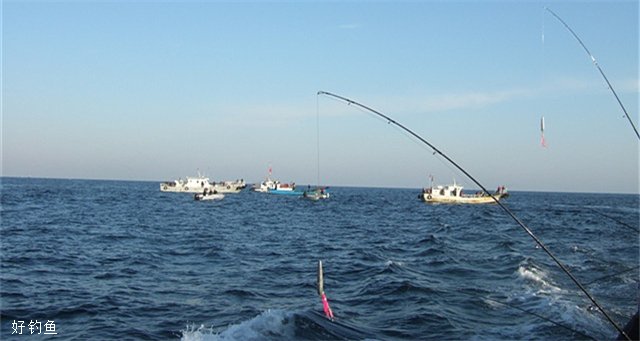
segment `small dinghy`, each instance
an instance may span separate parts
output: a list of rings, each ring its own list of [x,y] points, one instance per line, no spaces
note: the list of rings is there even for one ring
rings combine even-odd
[[[203,193],[199,193],[194,195],[194,200],[198,201],[213,200],[220,200],[224,198],[224,194],[220,194],[215,191],[208,191],[208,189],[205,189]]]
[[[326,188],[315,188],[313,189],[309,189],[303,192],[303,197],[310,200],[315,201],[317,201],[321,199],[325,199],[329,198],[329,194],[326,190]]]

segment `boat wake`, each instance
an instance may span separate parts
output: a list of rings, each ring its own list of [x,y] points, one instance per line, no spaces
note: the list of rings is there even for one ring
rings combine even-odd
[[[278,310],[268,310],[249,320],[230,326],[223,330],[217,331],[212,327],[206,327],[202,324],[199,328],[194,325],[188,326],[182,333],[181,341],[209,341],[252,340],[292,340],[296,339],[311,340],[357,340],[370,339],[371,337],[354,326],[338,321],[330,321],[321,314],[313,311],[295,312],[276,309]]]

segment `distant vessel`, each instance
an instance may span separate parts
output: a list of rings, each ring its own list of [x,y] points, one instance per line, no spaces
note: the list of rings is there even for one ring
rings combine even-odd
[[[254,184],[253,189],[254,191],[259,192],[266,192],[270,189],[275,189],[277,181],[272,180],[269,176],[264,181],[259,184]]]
[[[296,187],[295,183],[281,183],[276,181],[275,183],[275,187],[273,188],[268,188],[267,193],[275,194],[294,195],[303,195],[303,192],[297,191],[296,192]]]
[[[202,193],[198,193],[194,195],[194,200],[199,201],[216,200],[220,200],[224,198],[224,194],[220,194],[215,191],[208,191],[206,188]]]
[[[211,183],[209,182],[209,178],[204,177],[199,174],[198,177],[186,177],[186,180],[180,179],[172,181],[162,182],[160,185],[160,190],[163,192],[171,192],[194,193],[202,193],[205,188],[211,187]]]
[[[232,181],[210,182],[210,178],[199,175],[196,177],[186,177],[186,180],[180,179],[172,181],[162,182],[159,189],[163,192],[196,193],[201,193],[206,189],[211,192],[224,193],[237,193],[242,189],[246,187],[246,183],[243,179]]]
[[[463,194],[463,186],[457,185],[454,180],[453,185],[447,185],[445,186],[439,185],[435,187],[433,186],[424,189],[420,197],[424,202],[431,203],[447,203],[470,204],[480,204],[495,203],[494,197],[499,200],[508,196],[507,190],[504,186],[500,186],[493,195],[492,197],[483,192],[479,192],[475,194]]]
[[[296,186],[295,183],[282,183],[278,181],[268,178],[259,184],[254,185],[253,190],[257,192],[277,194],[281,194],[302,195],[303,192],[295,191]]]
[[[278,180],[274,180],[271,178],[272,172],[272,168],[269,166],[268,175],[264,181],[259,184],[255,184],[252,189],[257,192],[279,194],[302,195],[302,192],[295,191],[295,183],[282,183]]]
[[[246,183],[243,179],[239,179],[241,180],[215,182],[211,183],[211,190],[214,190],[220,193],[237,193],[246,187]]]
[[[326,188],[322,187],[316,187],[318,188],[309,189],[303,192],[303,197],[310,200],[315,201],[317,201],[321,199],[327,199],[331,196],[330,195],[326,190]]]

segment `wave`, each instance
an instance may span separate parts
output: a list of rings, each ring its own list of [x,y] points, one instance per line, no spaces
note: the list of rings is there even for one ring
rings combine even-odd
[[[538,286],[540,291],[543,292],[547,291],[550,292],[558,292],[562,291],[559,287],[555,286],[547,277],[547,273],[542,270],[535,267],[531,265],[528,266],[524,265],[520,265],[517,271],[519,277],[534,283]]]
[[[340,321],[330,321],[319,313],[308,311],[298,313],[279,309],[268,310],[249,320],[229,326],[224,330],[216,332],[213,327],[206,327],[202,325],[196,328],[195,325],[187,326],[186,330],[182,331],[181,341],[210,341],[257,340],[292,340],[296,339],[311,340],[360,340],[372,338],[369,334],[350,324]]]
[[[404,262],[399,261],[387,260],[384,264],[384,266],[388,269],[395,269],[404,267]]]
[[[212,328],[207,328],[202,325],[196,329],[192,326],[188,327],[183,333],[181,340],[186,341],[203,341],[207,340],[211,341],[226,340],[257,340],[280,339],[293,339],[295,329],[292,322],[293,313],[282,310],[268,310],[249,320],[230,326],[226,329],[216,334]]]

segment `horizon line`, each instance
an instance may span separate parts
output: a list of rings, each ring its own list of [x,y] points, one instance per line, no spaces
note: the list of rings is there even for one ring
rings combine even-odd
[[[66,178],[60,177],[23,176],[5,175],[0,175],[0,185],[3,179],[27,179],[50,180],[81,181],[94,181],[117,182],[155,182],[160,183],[166,180],[140,179],[123,179],[101,178],[80,178],[70,177]],[[640,190],[637,192],[604,192],[582,191],[550,191],[530,189],[523,189],[513,190],[508,188],[509,192],[536,193],[557,193],[580,194],[589,194],[632,195],[636,195],[640,196]],[[405,187],[371,186],[349,185],[333,185],[325,184],[324,187],[351,188],[393,189],[422,189],[426,187]],[[260,182],[246,182],[249,186]],[[472,190],[475,188],[471,188],[467,190]]]

